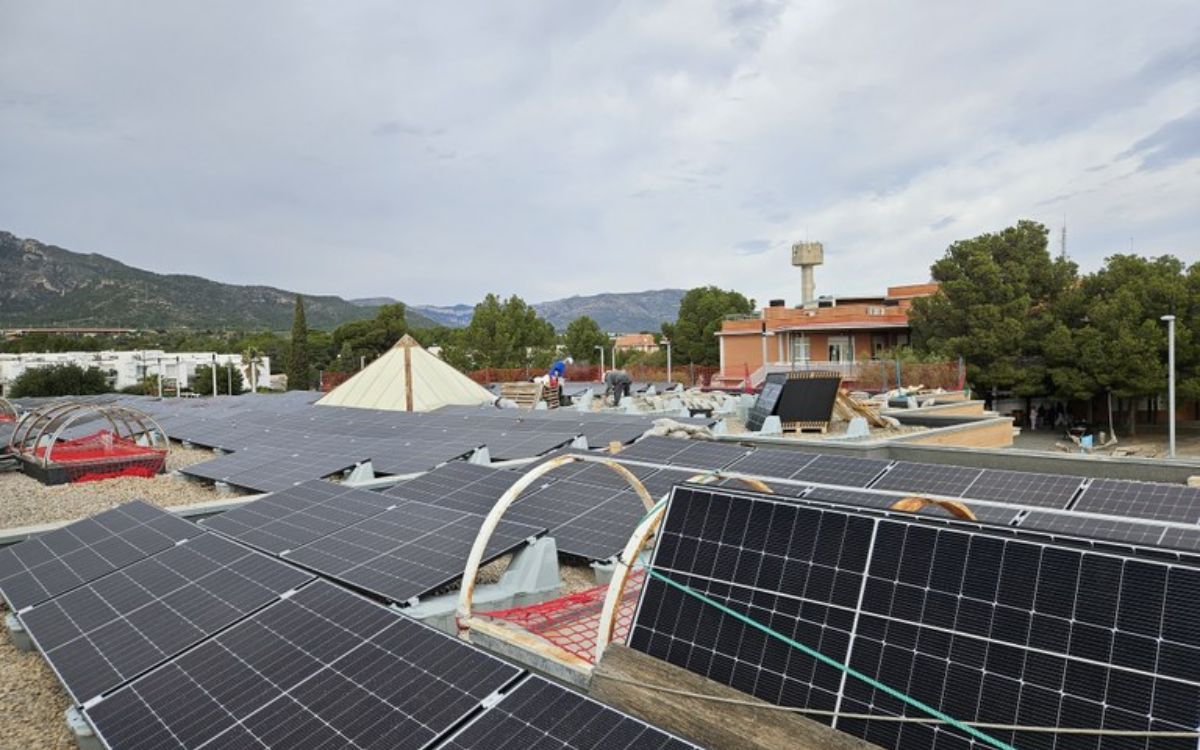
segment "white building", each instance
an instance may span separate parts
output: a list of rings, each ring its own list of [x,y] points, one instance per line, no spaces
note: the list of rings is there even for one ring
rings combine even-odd
[[[250,391],[252,382],[261,387],[270,387],[270,357],[260,356],[252,375],[250,366],[244,364],[240,354],[221,354],[210,352],[169,353],[159,350],[124,351],[0,354],[0,395],[7,395],[14,381],[26,370],[57,365],[74,364],[84,368],[98,367],[108,375],[111,386],[116,390],[136,385],[147,377],[160,376],[164,384],[174,391],[174,383],[178,382],[180,390],[186,391],[190,388],[197,367],[215,364],[220,368],[232,363],[243,375],[243,391]]]

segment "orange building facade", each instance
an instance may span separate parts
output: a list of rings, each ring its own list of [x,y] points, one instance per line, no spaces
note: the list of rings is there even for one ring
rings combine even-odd
[[[790,369],[796,367],[839,370],[851,378],[857,364],[877,358],[881,353],[908,343],[910,332],[908,313],[913,299],[931,295],[939,288],[935,283],[889,287],[885,295],[877,297],[822,298],[804,307],[768,306],[753,316],[744,316],[725,320],[720,333],[721,375],[725,380],[742,379],[748,374],[756,374],[766,364],[769,368]]]
[[[652,334],[644,333],[630,334],[617,336],[614,342],[614,347],[619,351],[632,351],[653,352],[658,350],[659,346],[656,342]]]

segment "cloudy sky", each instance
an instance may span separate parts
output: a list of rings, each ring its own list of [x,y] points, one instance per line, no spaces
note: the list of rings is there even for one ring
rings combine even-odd
[[[758,298],[799,296],[799,271],[789,267],[789,243],[806,237],[826,243],[826,264],[817,277],[819,293],[867,293],[890,284],[921,281],[948,243],[1030,217],[1068,232],[1068,251],[1086,270],[1114,251],[1200,257],[1200,3],[1174,2],[865,3],[861,2],[561,2],[473,3],[323,2],[76,2],[0,0],[0,229],[155,270],[347,296],[387,295],[418,303],[475,302],[487,291],[521,294],[530,302],[577,294],[715,283]]]

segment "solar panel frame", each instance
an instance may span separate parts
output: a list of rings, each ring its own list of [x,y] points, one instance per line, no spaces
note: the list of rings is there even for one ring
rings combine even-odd
[[[399,604],[435,591],[458,579],[483,520],[481,516],[409,500],[400,502],[379,514],[280,554],[282,559]],[[546,533],[545,525],[530,525],[505,518],[494,528],[484,554],[484,563],[489,562]]]
[[[1132,516],[1187,523],[1200,523],[1200,488],[1178,485],[1122,480],[1094,479],[1084,491],[1072,507],[1076,510],[1120,516]]]
[[[425,748],[433,745],[520,676],[522,671],[472,646],[319,579],[91,705],[83,710],[104,745],[125,750],[164,750],[205,746],[340,748]]]
[[[820,454],[804,453],[798,451],[764,448],[760,447],[726,467],[729,471],[764,477],[790,479],[818,458]]]
[[[124,683],[292,590],[314,579],[310,574],[212,534],[202,534],[22,612],[18,618],[74,702],[80,705]]]
[[[347,454],[333,455],[321,452],[290,454],[228,476],[222,482],[258,492],[275,492],[311,480],[338,474],[364,461],[363,454]]]
[[[312,480],[202,520],[201,525],[225,536],[272,554],[279,554],[383,512],[395,504],[395,500],[378,493],[318,480]]]
[[[605,705],[574,691],[531,674],[519,684],[505,692],[499,701],[470,720],[439,745],[439,750],[523,750],[529,748],[602,748],[606,750],[700,750],[698,746],[674,736],[643,721]]]
[[[1083,480],[1079,477],[993,469],[985,469],[961,495],[966,498],[998,501],[1038,507],[1066,508],[1078,492]]]
[[[666,465],[670,463],[672,458],[684,450],[688,446],[688,441],[678,439],[655,436],[647,436],[624,448],[619,455],[625,460]]]
[[[178,542],[205,533],[202,528],[173,514],[138,500],[120,506],[10,546],[0,550],[0,593],[13,611],[17,612],[52,598],[174,545]]]
[[[868,486],[873,489],[892,490],[906,492],[926,493],[954,497],[962,495],[982,475],[982,470],[978,468],[902,461],[897,461],[881,476]]]
[[[792,475],[791,479],[801,481],[850,487],[868,487],[891,462],[885,460],[820,454],[814,460]]]
[[[962,522],[929,523],[917,517],[871,517],[837,509],[814,513],[789,499],[691,487],[674,494],[652,563],[657,570],[868,674],[962,720],[1040,726],[1055,725],[1061,707],[1064,725],[1088,725],[1080,711],[1095,711],[1105,727],[1192,730],[1200,720],[1200,681],[1186,665],[1200,661],[1200,628],[1195,627],[1194,608],[1200,597],[1200,566],[1056,544],[1046,536],[972,531]],[[837,672],[650,578],[639,602],[629,643],[635,648],[776,703],[859,713],[915,714],[895,699]],[[971,739],[947,727],[843,720],[838,727],[888,748],[970,747]],[[1017,747],[1047,746],[1053,735],[1017,735]],[[1045,663],[1075,676],[1048,685]],[[1125,747],[1128,738],[1090,740],[1092,747]],[[1098,668],[1101,693],[1093,695],[1095,680],[1079,670]],[[768,548],[788,551],[782,562],[769,562]],[[1096,639],[1106,632],[1108,641],[1101,662]],[[1140,690],[1148,669],[1156,693]],[[1048,717],[1038,708],[1053,698],[1055,714]],[[863,542],[862,523],[871,526],[870,541]],[[1012,732],[988,732],[1013,743]],[[1156,595],[1163,595],[1164,610],[1155,610]],[[1023,654],[1037,652],[1039,658],[1026,663]],[[1158,692],[1170,698],[1147,703]],[[965,669],[977,676],[964,683]]]

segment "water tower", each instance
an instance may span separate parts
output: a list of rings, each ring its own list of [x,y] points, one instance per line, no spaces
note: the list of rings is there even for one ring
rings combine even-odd
[[[806,242],[796,242],[792,246],[792,265],[801,267],[802,273],[802,293],[801,306],[816,305],[814,272],[815,266],[823,264],[823,244],[819,242]]]

